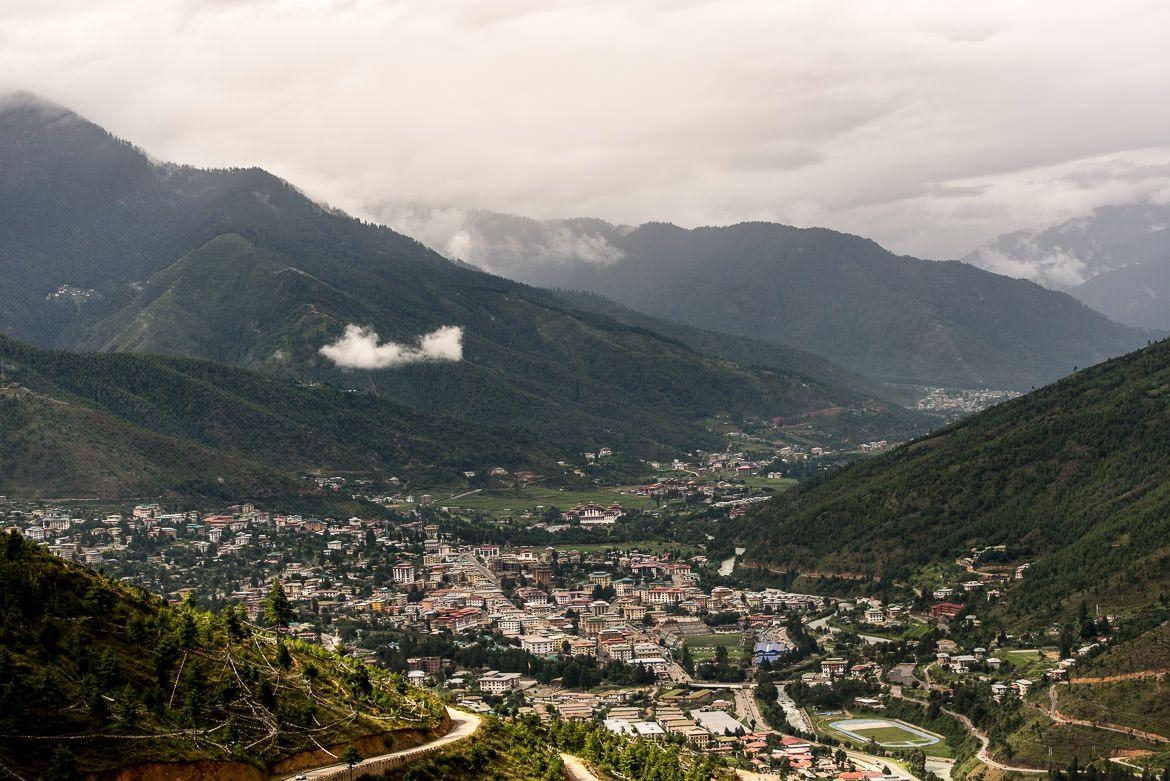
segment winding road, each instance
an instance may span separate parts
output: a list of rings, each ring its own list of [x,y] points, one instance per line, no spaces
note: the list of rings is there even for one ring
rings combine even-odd
[[[1054,683],[1050,688],[1048,693],[1049,707],[1045,712],[1054,722],[1088,727],[1127,735],[1147,740],[1154,743],[1170,743],[1170,738],[1159,734],[1146,731],[1136,728],[1108,722],[1080,719],[1066,716],[1059,711],[1057,690],[1059,685],[1069,685],[1066,683]]]
[[[975,736],[980,742],[981,746],[976,755],[980,762],[992,768],[1007,772],[1011,772],[1023,774],[1046,775],[1049,770],[1007,765],[994,759],[988,753],[990,741],[989,737],[975,726],[967,716],[949,709],[941,708],[941,712],[945,713],[959,720],[969,732]]]
[[[369,768],[379,762],[396,758],[406,758],[427,753],[435,749],[466,739],[475,733],[483,722],[478,715],[447,707],[447,712],[452,721],[453,728],[443,736],[411,748],[367,758],[356,764],[353,769],[355,778],[360,778],[362,768]],[[305,771],[285,778],[291,779],[331,779],[337,777],[349,777],[349,767],[344,762]],[[579,781],[589,781],[583,778]]]
[[[1003,771],[1023,774],[1044,775],[1049,771],[1033,768],[1007,765],[996,760],[991,757],[988,750],[990,743],[989,737],[975,726],[967,716],[947,708],[939,708],[942,712],[958,720],[980,743],[980,747],[976,755],[980,762],[989,767]],[[908,672],[903,664],[897,668],[897,676],[899,683],[896,688],[891,688],[890,695],[925,708],[926,704],[918,700],[904,697],[901,691],[902,685],[908,685],[918,680],[914,674],[913,667]],[[923,672],[926,679],[925,683],[928,687],[932,682],[929,669],[935,664],[931,663],[924,668]]]

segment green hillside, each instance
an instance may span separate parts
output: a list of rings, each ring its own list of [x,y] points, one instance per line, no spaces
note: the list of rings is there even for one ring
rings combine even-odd
[[[35,393],[13,392],[0,398],[0,493],[15,498],[107,498],[153,496],[164,494],[223,498],[292,493],[299,487],[290,475],[278,473],[252,461],[151,432],[99,410]]]
[[[624,324],[654,332],[662,337],[678,341],[701,353],[718,356],[743,365],[799,374],[820,385],[833,386],[854,393],[857,403],[910,402],[903,389],[881,383],[846,369],[816,354],[778,343],[697,328],[680,322],[664,320],[636,311],[597,294],[580,291],[557,291],[559,295],[575,308],[604,315]]]
[[[83,354],[39,350],[0,337],[0,374],[6,387],[0,402],[0,494],[38,497],[108,497],[174,494],[233,498],[293,493],[306,487],[294,479],[303,472],[354,473],[375,477],[394,475],[451,479],[466,469],[529,466],[544,469],[562,455],[530,435],[426,415],[369,394],[317,387],[203,361],[155,356]]]
[[[143,763],[199,763],[203,776],[263,778],[265,773],[324,763],[320,748],[358,743],[367,753],[389,746],[414,744],[442,726],[442,705],[385,672],[249,625],[238,608],[212,615],[186,603],[168,607],[163,600],[60,559],[24,541],[18,534],[3,534],[0,545],[0,766],[27,778],[70,778]]]
[[[1170,585],[1170,344],[1168,340],[1082,371],[1060,382],[981,413],[879,457],[861,462],[784,494],[751,515],[737,535],[748,544],[748,559],[773,568],[859,575],[904,581],[924,565],[949,562],[976,547],[1007,545],[1009,562],[1034,562],[1024,578],[1008,591],[1007,604],[1015,614],[1066,614],[1083,599],[1108,611],[1146,605]]]
[[[419,410],[475,423],[523,429],[559,446],[579,450],[608,445],[648,454],[721,444],[701,422],[718,413],[791,418],[826,408],[854,407],[857,394],[791,371],[749,369],[600,315],[576,311],[555,295],[450,262],[412,239],[316,204],[288,184],[258,169],[204,170],[153,162],[143,153],[67,110],[27,97],[8,100],[0,115],[0,262],[0,332],[42,347],[183,355],[376,393]],[[318,353],[352,324],[374,329],[381,338],[407,344],[444,325],[463,328],[463,360],[374,370],[339,369]],[[922,431],[922,419],[898,409],[894,414],[842,417],[841,435],[852,440],[902,436],[910,428]]]

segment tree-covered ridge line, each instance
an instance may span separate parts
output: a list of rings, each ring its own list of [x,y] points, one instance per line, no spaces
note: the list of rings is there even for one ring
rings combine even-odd
[[[1170,549],[1166,544],[1170,499],[1170,344],[1165,341],[1081,371],[1064,380],[983,412],[877,457],[810,481],[766,504],[732,535],[748,545],[748,558],[762,565],[813,574],[861,577],[854,587],[878,577],[886,584],[906,583],[926,564],[947,565],[975,550],[1003,544],[1011,563],[1030,563],[1017,588],[1008,583],[1007,604],[1014,615],[1068,615],[1082,599],[1109,609],[1133,609],[1170,585]]]
[[[0,301],[0,332],[42,347],[183,355],[364,392],[463,422],[520,430],[562,449],[587,450],[605,444],[646,455],[717,444],[718,440],[701,422],[717,413],[787,418],[830,408],[855,408],[860,414],[840,417],[825,437],[856,442],[902,436],[927,424],[922,417],[890,404],[869,408],[857,392],[803,372],[800,362],[762,371],[700,353],[675,341],[600,315],[578,311],[556,295],[452,263],[412,239],[315,204],[289,184],[259,169],[206,170],[159,164],[62,107],[25,104],[0,110],[0,217],[8,229],[0,238],[0,269],[6,282]],[[337,367],[318,352],[351,325],[372,328],[382,339],[408,344],[444,325],[464,328],[463,360],[365,371]]]
[[[524,433],[430,416],[376,396],[318,387],[199,360],[119,354],[83,354],[38,350],[0,336],[0,362],[10,393],[0,398],[0,414],[6,422],[0,441],[11,467],[0,490],[11,495],[34,495],[41,489],[72,495],[93,490],[112,496],[209,491],[214,495],[267,495],[297,491],[293,476],[318,470],[367,473],[373,476],[424,474],[438,479],[460,477],[466,469],[546,467],[562,456],[562,452]],[[75,471],[60,470],[60,463],[78,463]]]
[[[859,374],[888,381],[970,388],[990,387],[1023,390],[1051,382],[1080,367],[1138,348],[1151,334],[1120,325],[1069,296],[959,262],[924,260],[892,253],[867,238],[818,227],[802,228],[760,221],[688,229],[657,221],[626,229],[591,220],[541,223],[507,215],[481,213],[470,216],[468,227],[487,265],[521,281],[559,289],[591,291],[650,316],[696,328],[810,351]],[[568,235],[587,237],[613,250],[614,262],[597,263],[568,258],[537,264],[525,253],[534,238],[551,226]]]
[[[247,624],[242,608],[232,605],[213,615],[187,602],[171,605],[140,590],[62,560],[12,534],[4,534],[0,547],[0,740],[0,762],[42,778],[66,778],[141,763],[208,761],[271,768],[297,754],[364,740],[393,747],[396,741],[414,741],[442,725],[442,703],[428,694],[407,687],[403,678],[313,645]]]

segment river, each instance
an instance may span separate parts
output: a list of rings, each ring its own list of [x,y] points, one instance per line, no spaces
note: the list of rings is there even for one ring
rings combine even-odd
[[[718,570],[719,576],[731,576],[737,561],[737,557],[742,556],[746,549],[738,546],[735,550],[735,555],[722,561]]]

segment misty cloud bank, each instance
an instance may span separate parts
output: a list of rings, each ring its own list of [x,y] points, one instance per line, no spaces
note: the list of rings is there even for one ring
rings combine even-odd
[[[418,205],[388,202],[365,208],[379,221],[436,249],[448,257],[468,263],[488,272],[515,279],[528,279],[534,268],[581,264],[602,266],[614,264],[625,256],[613,241],[633,229],[628,226],[615,226],[598,219],[554,220],[538,220],[520,216],[454,208],[430,208]]]
[[[963,260],[991,272],[1019,279],[1027,279],[1049,288],[1066,291],[1080,285],[1093,276],[1083,260],[1068,252],[1057,250],[1046,253],[1036,252],[1023,257],[1015,257],[988,247],[981,247]]]
[[[320,348],[319,353],[341,368],[371,370],[393,368],[415,363],[432,362],[457,362],[463,359],[463,328],[459,326],[443,326],[420,337],[416,345],[391,342],[380,343],[378,334],[370,327],[349,324],[339,339]]]
[[[43,0],[0,4],[0,91],[26,88],[68,106],[161,159],[206,166],[263,166],[318,199],[369,219],[387,198],[439,208],[482,209],[542,218],[591,215],[619,225],[664,220],[686,227],[765,219],[800,226],[823,226],[871,237],[893,250],[923,257],[956,258],[998,234],[1080,216],[1103,204],[1128,203],[1170,192],[1170,100],[1170,59],[1165,54],[1170,5],[1152,0],[958,4],[921,2],[824,4],[765,1],[641,3],[615,0],[465,0],[458,2],[304,2],[300,0]],[[513,249],[442,225],[435,248],[498,269]],[[544,241],[550,254],[606,260],[608,241],[575,242],[576,231]]]

